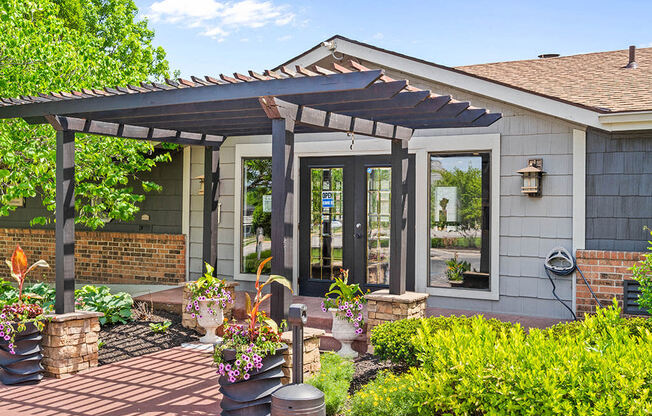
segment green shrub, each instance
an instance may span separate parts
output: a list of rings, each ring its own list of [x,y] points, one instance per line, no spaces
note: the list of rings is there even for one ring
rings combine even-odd
[[[370,341],[374,347],[374,354],[381,359],[385,360],[389,360],[395,363],[410,366],[415,366],[418,364],[416,347],[414,343],[414,337],[424,321],[428,321],[428,329],[433,332],[450,329],[454,325],[461,325],[467,327],[471,326],[473,319],[463,316],[459,317],[435,317],[416,319],[406,319],[382,324],[377,326],[372,329]],[[521,327],[507,322],[502,322],[495,319],[485,320],[486,324],[496,331],[504,331],[516,327],[522,332]]]
[[[643,259],[635,264],[631,269],[633,276],[633,278],[639,282],[641,292],[638,297],[638,304],[641,309],[646,310],[652,315],[652,241],[649,241],[650,247],[648,247],[649,252],[643,255]],[[652,230],[648,229],[651,235],[652,237]]]
[[[308,380],[307,383],[312,385],[322,391],[325,395],[326,412],[328,416],[335,415],[341,410],[347,398],[348,390],[354,374],[354,366],[352,362],[341,357],[333,353],[327,352],[321,355],[321,372]]]
[[[427,388],[423,385],[423,378],[417,370],[413,369],[412,371],[401,375],[396,375],[389,372],[382,372],[372,381],[366,385],[351,398],[349,413],[352,416],[406,416],[419,415],[420,405],[428,399],[425,395]]]
[[[447,412],[455,414],[521,415],[643,415],[652,413],[652,333],[637,326],[638,335],[633,335],[629,324],[621,324],[620,311],[617,307],[599,310],[596,316],[587,317],[581,324],[573,324],[568,331],[557,330],[552,337],[549,331],[534,329],[527,335],[517,327],[504,331],[498,331],[481,318],[473,318],[470,326],[465,323],[453,323],[449,330],[431,331],[428,320],[424,322],[415,339],[422,367],[415,371],[419,378],[418,387],[426,400],[422,402],[424,414]]]
[[[75,296],[76,302],[81,309],[105,313],[104,316],[99,318],[100,325],[120,323],[124,324],[131,320],[131,309],[133,305],[133,299],[128,293],[120,292],[112,295],[108,286],[97,286],[87,285],[75,291]]]
[[[43,309],[47,310],[54,305],[55,297],[55,292],[53,287],[46,283],[36,283],[23,288],[24,297],[29,299],[30,303],[34,303],[43,307]],[[12,304],[18,302],[19,290],[9,282],[4,280],[0,280],[0,304]]]

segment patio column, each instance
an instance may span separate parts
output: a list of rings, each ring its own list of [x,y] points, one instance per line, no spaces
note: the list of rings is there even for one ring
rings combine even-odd
[[[271,273],[283,276],[291,280],[293,276],[293,218],[294,196],[294,120],[283,118],[273,118],[272,123],[272,217],[271,240],[271,251],[273,258],[271,264]],[[278,322],[287,318],[288,311],[291,300],[291,293],[282,285],[273,282],[271,289],[272,296],[270,314],[271,318]]]
[[[217,247],[218,225],[219,176],[219,147],[205,146],[204,176],[204,195],[203,218],[203,226],[202,255],[203,261],[217,268]]]
[[[399,295],[404,294],[406,290],[407,270],[407,247],[408,249],[407,238],[408,198],[408,140],[403,140],[393,139],[391,147],[391,218],[390,265],[390,286],[389,290],[390,294]]]
[[[56,130],[56,173],[55,252],[56,291],[55,304],[55,314],[62,314],[75,312],[74,296],[75,282],[75,262],[74,258],[75,240],[74,220],[75,214],[75,199],[74,194],[75,184],[74,180],[75,172],[74,156],[75,152],[75,133],[67,130]]]

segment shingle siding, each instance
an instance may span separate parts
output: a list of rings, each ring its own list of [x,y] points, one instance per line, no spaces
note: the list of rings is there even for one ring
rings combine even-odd
[[[117,232],[167,234],[181,234],[182,210],[182,172],[183,162],[182,151],[172,153],[172,160],[167,163],[161,163],[149,172],[143,172],[138,175],[142,180],[152,181],[162,186],[162,192],[153,191],[144,194],[146,199],[140,204],[140,210],[133,221],[126,222],[118,221],[113,221],[106,225],[101,231],[110,232]],[[54,229],[54,221],[44,227],[38,226],[30,227],[29,222],[37,216],[54,217],[53,213],[46,210],[39,198],[28,198],[24,208],[18,208],[8,216],[0,218],[0,228],[13,228]],[[130,184],[138,194],[143,192],[140,184]],[[141,218],[145,214],[149,215],[149,220],[144,222]],[[77,225],[75,230],[87,230],[87,228]]]
[[[648,245],[649,233],[644,230],[645,225],[652,226],[652,134],[611,134],[589,128],[587,133],[586,224],[586,248],[592,250],[644,251]]]

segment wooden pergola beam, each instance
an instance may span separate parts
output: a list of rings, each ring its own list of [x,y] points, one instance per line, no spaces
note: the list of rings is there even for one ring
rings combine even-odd
[[[332,131],[347,132],[385,139],[409,141],[413,133],[413,129],[381,122],[346,115],[333,112],[320,110],[307,106],[290,103],[275,97],[260,97],[261,105],[267,115],[270,119],[283,118],[292,120],[296,124],[304,125]]]
[[[220,147],[225,138],[224,136],[201,134],[203,133],[193,133],[174,130],[162,129],[114,123],[70,117],[54,115],[46,115],[45,117],[55,130],[60,131],[67,131],[97,135],[143,140],[167,142],[173,143]]]

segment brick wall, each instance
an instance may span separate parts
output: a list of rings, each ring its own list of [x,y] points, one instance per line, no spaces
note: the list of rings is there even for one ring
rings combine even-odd
[[[621,308],[623,307],[623,280],[632,280],[632,274],[629,269],[638,261],[643,259],[643,253],[639,252],[607,251],[595,250],[578,250],[576,254],[577,266],[581,269],[590,285],[603,306],[610,305],[615,296]],[[579,274],[576,274],[576,298],[577,312],[578,316],[582,316],[586,313],[594,313],[597,305]]]
[[[129,284],[138,283],[177,284],[185,280],[185,236],[176,234],[154,234],[76,231],[75,272],[77,281],[92,283],[116,283]],[[0,259],[9,258],[18,242],[25,252],[30,263],[40,259],[46,260],[50,265],[50,269],[38,268],[31,273],[31,280],[53,281],[55,273],[55,249],[54,230],[12,229],[0,228]]]

